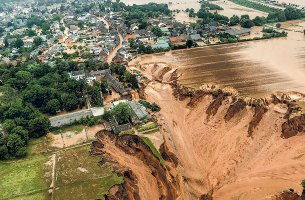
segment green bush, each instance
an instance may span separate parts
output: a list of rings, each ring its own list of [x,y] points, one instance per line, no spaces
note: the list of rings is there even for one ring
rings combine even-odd
[[[157,104],[153,103],[152,104],[144,100],[139,100],[139,103],[146,107],[148,109],[149,109],[154,112],[159,112],[161,110],[159,106]]]
[[[152,129],[156,128],[157,126],[155,123],[151,123],[153,124],[144,125],[138,128],[137,130],[140,132],[141,132]]]
[[[304,191],[305,189],[305,181],[304,179],[301,183],[301,184],[303,188]]]

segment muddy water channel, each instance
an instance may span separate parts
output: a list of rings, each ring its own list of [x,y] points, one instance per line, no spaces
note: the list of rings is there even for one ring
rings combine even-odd
[[[174,51],[161,54],[147,55],[138,58],[135,62],[145,63],[164,62],[173,66],[178,67],[178,70],[181,74],[179,81],[183,84],[195,88],[207,83],[212,83],[224,87],[232,87],[238,90],[241,94],[253,96],[257,97],[262,96],[268,93],[280,91],[295,91],[305,93],[305,38],[304,34],[300,32],[304,25],[304,22],[298,22],[292,24],[283,24],[283,28],[288,28],[295,31],[289,31],[289,37],[285,38],[255,41],[231,44],[213,46],[184,50]]]

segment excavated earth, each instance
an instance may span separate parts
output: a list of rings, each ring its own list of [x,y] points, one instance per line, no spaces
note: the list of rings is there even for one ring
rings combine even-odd
[[[102,156],[101,164],[110,164],[114,167],[115,171],[125,177],[125,184],[112,188],[106,199],[142,199],[146,200],[163,199],[225,199],[243,199],[247,200],[268,199],[299,199],[302,192],[301,182],[305,177],[305,115],[298,113],[299,107],[285,94],[270,95],[264,98],[258,99],[242,97],[232,88],[218,88],[212,85],[204,85],[199,89],[190,89],[180,85],[176,82],[178,75],[175,69],[171,68],[164,63],[136,66],[148,80],[140,93],[141,97],[156,103],[161,107],[161,111],[156,116],[161,124],[161,131],[165,141],[159,150],[165,161],[166,169],[162,167],[158,160],[138,136],[124,136],[120,137],[104,132],[98,132],[97,137],[98,141],[92,144],[92,154]],[[282,192],[292,187],[296,193]]]

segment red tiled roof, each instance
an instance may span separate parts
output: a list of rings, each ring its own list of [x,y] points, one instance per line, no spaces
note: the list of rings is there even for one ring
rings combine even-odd
[[[169,41],[173,43],[177,42],[178,42],[178,41],[177,37],[172,37],[168,40],[171,40]]]
[[[134,34],[130,35],[132,34],[129,34],[125,36],[124,40],[127,41],[129,40],[127,39],[136,39],[136,35]]]

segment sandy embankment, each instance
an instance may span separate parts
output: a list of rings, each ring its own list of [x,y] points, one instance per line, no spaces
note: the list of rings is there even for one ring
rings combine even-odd
[[[240,112],[236,113],[230,121],[226,122],[224,118],[232,101],[232,96],[224,98],[215,116],[207,116],[206,112],[213,99],[212,95],[206,95],[197,100],[193,105],[189,107],[190,98],[180,101],[173,96],[173,89],[169,83],[172,71],[164,63],[159,65],[151,64],[142,65],[139,69],[150,79],[158,80],[149,82],[144,92],[144,96],[151,102],[155,102],[162,107],[158,116],[163,128],[162,133],[168,147],[179,159],[177,178],[182,191],[180,199],[196,199],[205,193],[211,193],[215,199],[272,199],[274,195],[288,188],[293,188],[301,194],[301,180],[305,179],[305,138],[302,134],[286,139],[281,138],[281,126],[286,121],[284,117],[288,107],[283,104],[270,104],[262,119],[252,133],[252,137],[248,137],[248,128],[254,114],[254,109],[248,106]]]

